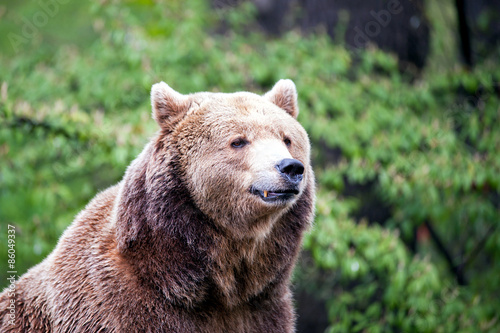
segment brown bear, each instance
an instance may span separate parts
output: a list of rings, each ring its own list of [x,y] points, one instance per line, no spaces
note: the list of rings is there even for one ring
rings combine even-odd
[[[151,94],[153,116],[161,129],[128,168],[121,182],[97,195],[78,216],[62,236],[55,250],[41,263],[31,269],[15,283],[15,293],[3,292],[0,296],[0,332],[208,332],[293,332],[295,319],[290,288],[290,276],[299,251],[303,233],[312,222],[314,202],[314,176],[310,164],[310,145],[306,133],[296,120],[298,109],[295,85],[289,80],[280,80],[264,97],[248,92],[179,94],[163,82],[153,86]]]

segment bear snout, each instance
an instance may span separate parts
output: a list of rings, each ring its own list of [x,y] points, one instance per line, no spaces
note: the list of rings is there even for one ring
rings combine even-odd
[[[292,183],[297,184],[301,182],[303,178],[304,169],[304,165],[300,161],[295,159],[286,158],[280,161],[276,167],[282,176]]]

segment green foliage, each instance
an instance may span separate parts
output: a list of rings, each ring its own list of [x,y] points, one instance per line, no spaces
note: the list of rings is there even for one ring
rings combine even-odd
[[[81,27],[84,38],[95,38],[84,45],[64,43],[53,49],[44,30],[15,56],[0,54],[0,217],[2,232],[6,236],[6,224],[16,225],[16,267],[20,275],[50,253],[64,229],[95,193],[120,180],[126,167],[157,128],[150,118],[149,88],[162,79],[181,92],[246,90],[264,92],[280,78],[292,78],[298,87],[301,110],[299,118],[311,137],[319,190],[316,224],[305,240],[306,258],[295,275],[299,288],[307,288],[326,301],[332,332],[496,332],[500,329],[499,302],[500,247],[499,212],[500,177],[499,82],[500,69],[489,62],[469,73],[453,67],[430,71],[412,82],[398,71],[397,61],[390,55],[374,49],[352,53],[321,35],[303,36],[293,31],[278,39],[268,39],[252,29],[255,8],[248,4],[222,10],[210,9],[204,0],[156,1],[131,0],[113,4],[78,4],[79,11],[87,14],[89,25]],[[365,197],[348,195],[351,184],[371,185],[369,195],[383,201],[390,211],[390,219],[382,225],[369,221],[360,213]],[[430,240],[420,239],[414,253],[407,247],[422,224],[432,226],[450,253],[455,267],[461,267],[468,285],[459,287],[449,264]],[[221,18],[231,29],[222,35],[214,33]],[[7,262],[7,251],[0,250],[0,262]],[[1,237],[0,249],[7,249],[6,238]],[[26,4],[18,10],[36,10]],[[7,21],[0,29],[12,29]],[[0,275],[5,286],[5,270]]]
[[[493,332],[497,329],[495,313],[492,308],[477,309],[481,295],[470,295],[468,290],[454,286],[450,281],[442,281],[437,267],[426,258],[413,257],[399,239],[399,232],[385,229],[377,225],[358,224],[349,217],[349,210],[354,204],[330,193],[319,192],[316,225],[305,239],[304,246],[310,251],[314,264],[310,262],[303,264],[297,276],[298,283],[321,297],[327,302],[329,317],[333,324],[328,331],[332,332],[473,332],[480,328],[486,332]],[[311,285],[311,280],[317,282]]]

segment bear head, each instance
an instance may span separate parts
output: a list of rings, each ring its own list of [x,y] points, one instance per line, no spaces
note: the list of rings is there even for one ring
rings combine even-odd
[[[272,228],[273,223],[299,201],[306,186],[313,178],[310,162],[310,146],[307,134],[297,120],[298,110],[296,89],[292,80],[280,80],[269,92],[262,96],[247,92],[228,93],[198,93],[190,95],[183,95],[175,91],[163,82],[154,85],[151,94],[153,117],[161,128],[158,140],[164,140],[163,150],[174,151],[176,170],[186,187],[196,207],[219,226],[237,238],[254,237],[265,237]]]

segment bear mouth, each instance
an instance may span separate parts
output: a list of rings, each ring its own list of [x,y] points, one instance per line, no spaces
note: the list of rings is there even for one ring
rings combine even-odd
[[[260,190],[255,188],[251,188],[250,191],[253,194],[258,196],[262,200],[269,203],[282,201],[283,202],[289,201],[299,194],[299,190],[294,188],[293,189],[275,190]]]

